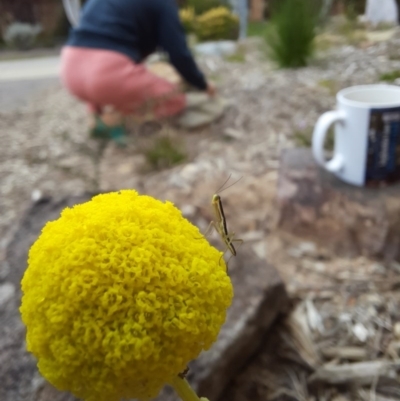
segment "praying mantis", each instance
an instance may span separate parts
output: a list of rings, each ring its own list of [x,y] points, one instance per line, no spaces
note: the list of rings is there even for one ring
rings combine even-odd
[[[231,176],[229,176],[222,186],[216,191],[212,198],[212,204],[214,211],[215,217],[215,221],[211,221],[204,235],[206,237],[212,228],[216,230],[227,247],[223,254],[228,250],[230,251],[232,256],[236,256],[237,252],[235,247],[233,243],[236,242],[243,243],[242,239],[235,238],[235,232],[229,232],[221,198],[220,193],[225,190],[236,184],[242,177],[236,181],[232,184],[225,188],[224,187],[229,180]]]

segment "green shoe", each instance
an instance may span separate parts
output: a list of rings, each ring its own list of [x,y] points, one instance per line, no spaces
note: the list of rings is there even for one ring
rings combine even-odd
[[[105,139],[109,138],[109,127],[105,125],[98,115],[94,115],[96,124],[90,131],[90,134],[92,137]]]
[[[127,145],[127,139],[126,130],[124,126],[120,125],[121,126],[110,127],[110,136],[113,141],[119,146],[123,147]]]
[[[105,124],[97,114],[95,117],[96,125],[90,130],[90,134],[92,137],[104,139],[110,139],[120,146],[126,146],[127,142],[126,134],[126,130],[123,125],[113,126],[111,127]]]

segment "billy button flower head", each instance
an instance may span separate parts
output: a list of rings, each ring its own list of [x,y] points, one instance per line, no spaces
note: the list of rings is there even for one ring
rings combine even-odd
[[[189,362],[213,344],[226,317],[226,311],[232,300],[233,292],[224,261],[220,261],[221,253],[200,236],[199,230],[183,217],[178,209],[170,202],[165,203],[148,196],[142,196],[132,189],[96,196],[89,202],[64,210],[58,220],[47,223],[29,253],[28,267],[22,281],[23,296],[21,310],[22,318],[27,328],[27,348],[37,357],[39,370],[46,379],[60,390],[67,390],[87,401],[114,401],[132,398],[145,400],[156,396],[165,383],[173,384],[179,395],[187,400],[196,398],[185,380],[179,377]]]

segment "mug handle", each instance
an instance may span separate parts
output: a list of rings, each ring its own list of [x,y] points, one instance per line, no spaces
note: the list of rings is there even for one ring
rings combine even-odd
[[[339,122],[344,123],[346,115],[345,112],[339,110],[327,112],[320,116],[314,129],[312,140],[312,149],[314,157],[318,163],[327,170],[333,173],[339,172],[344,166],[344,160],[343,156],[339,154],[335,154],[331,160],[327,161],[324,154],[324,143],[329,127],[333,124]]]

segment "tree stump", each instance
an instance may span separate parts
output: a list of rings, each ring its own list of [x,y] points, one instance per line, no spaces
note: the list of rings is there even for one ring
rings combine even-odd
[[[279,174],[278,186],[279,228],[295,235],[312,241],[330,250],[340,256],[354,257],[360,255],[379,258],[389,261],[400,260],[399,246],[400,242],[400,185],[398,184],[379,189],[375,188],[357,187],[349,185],[341,181],[331,174],[318,167],[312,155],[311,149],[289,149],[282,153]]]

